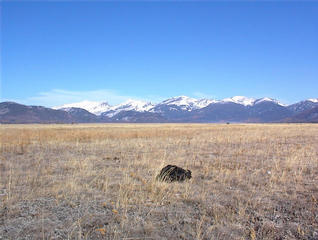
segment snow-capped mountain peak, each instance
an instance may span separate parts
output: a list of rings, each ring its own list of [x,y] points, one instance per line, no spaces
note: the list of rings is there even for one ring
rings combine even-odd
[[[310,101],[314,103],[318,103],[318,98],[311,98],[313,99],[308,99],[308,101]]]
[[[286,106],[278,101],[278,100],[266,97],[263,98],[257,99],[254,101],[254,105],[257,104],[264,102],[272,102],[282,106]]]
[[[112,107],[106,112],[105,112],[102,114],[108,117],[112,117],[123,111],[131,111],[144,112],[148,111],[155,106],[150,102],[147,102],[139,100],[128,99],[128,100],[120,104],[116,105]]]
[[[254,104],[255,100],[254,98],[250,98],[243,96],[235,96],[231,98],[226,98],[221,101],[224,102],[232,102],[238,104],[240,104],[246,106],[252,106]]]
[[[83,100],[85,101],[77,102],[78,103],[65,104],[61,106],[53,107],[53,109],[64,109],[77,108],[81,108],[86,110],[96,115],[100,115],[102,113],[106,111],[109,111],[111,107],[107,102],[103,102],[91,101]]]
[[[282,106],[285,106],[277,100],[270,98],[266,97],[257,99],[245,97],[243,96],[235,96],[231,98],[226,98],[221,101],[222,102],[232,102],[238,104],[240,104],[246,106],[253,106],[260,103],[265,102],[272,102]]]
[[[190,105],[196,102],[197,101],[196,99],[185,96],[176,96],[178,97],[174,97],[164,100],[162,103],[162,104],[171,105],[181,106]]]
[[[163,101],[160,105],[174,105],[180,107],[181,110],[190,111],[208,106],[209,104],[217,102],[216,100],[206,99],[197,99],[186,96],[176,96],[178,97],[173,97]]]
[[[212,99],[199,99],[196,103],[196,105],[198,109],[203,108],[213,103],[218,103],[219,101]]]
[[[114,106],[109,109],[112,110],[123,110],[128,111],[132,110],[142,112],[150,110],[154,105],[150,102],[148,102],[137,100],[129,99],[123,103]]]
[[[120,104],[114,106],[110,106],[107,102],[84,101],[70,104],[66,104],[58,107],[54,107],[54,109],[60,109],[66,111],[71,111],[71,108],[80,108],[84,109],[93,114],[98,115],[106,116],[111,118],[118,114],[118,113],[131,111],[164,114],[185,114],[185,112],[190,112],[204,108],[211,104],[215,104],[234,103],[248,107],[252,107],[258,104],[265,102],[271,102],[282,106],[286,106],[274,99],[266,97],[257,99],[240,96],[235,96],[230,98],[226,98],[222,100],[204,99],[199,99],[193,98],[186,96],[176,96],[178,97],[173,97],[156,104],[149,102],[138,100],[130,99]],[[315,99],[310,99],[306,100],[308,104],[318,104],[318,98]],[[288,108],[293,109],[293,106]],[[262,107],[261,105],[258,107]]]

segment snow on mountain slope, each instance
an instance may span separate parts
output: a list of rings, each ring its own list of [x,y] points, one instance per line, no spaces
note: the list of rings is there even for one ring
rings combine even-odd
[[[266,97],[263,98],[257,99],[256,99],[253,104],[256,105],[254,104],[258,104],[262,102],[272,102],[277,104],[281,106],[287,106],[283,104],[278,101],[278,100]]]
[[[224,103],[228,102],[232,102],[238,104],[240,104],[246,106],[252,106],[254,104],[255,100],[254,98],[250,98],[242,96],[235,96],[231,98],[226,98],[221,101],[222,102]]]
[[[257,99],[245,97],[246,96],[235,96],[231,98],[226,98],[221,101],[221,103],[228,102],[232,102],[238,104],[240,104],[246,106],[252,106],[256,104],[258,104],[264,102],[272,102],[282,106],[286,106],[285,105],[281,103],[277,100],[270,98],[266,97]]]
[[[286,107],[292,111],[298,114],[299,113],[303,111],[309,110],[315,108],[317,105],[318,107],[318,98],[314,99],[309,99],[305,100],[292,104]]]
[[[149,110],[154,106],[152,103],[138,100],[137,100],[130,99],[125,102],[121,104],[111,107],[111,110],[126,110],[124,111],[134,110],[140,112],[148,111]]]
[[[192,98],[185,96],[180,96],[176,97],[170,98],[158,104],[159,105],[174,105],[180,107],[181,110],[190,111],[208,106],[209,104],[217,102],[217,101],[209,99],[199,99]]]
[[[310,101],[314,103],[318,103],[318,98],[314,98],[316,99],[308,99],[308,101]]]
[[[178,97],[174,97],[164,100],[161,104],[171,105],[182,106],[193,105],[197,100],[198,99],[188,97],[186,96],[176,96]]]
[[[103,102],[85,101],[63,105],[58,107],[54,107],[53,109],[61,109],[67,111],[71,108],[81,108],[86,110],[96,115],[103,115],[108,117],[112,117],[123,111],[150,112],[154,113],[158,113],[174,111],[185,111],[189,112],[206,107],[211,104],[226,103],[232,102],[238,104],[245,106],[253,106],[262,102],[273,102],[283,106],[285,106],[276,100],[269,98],[262,98],[258,99],[250,98],[242,96],[235,96],[231,98],[226,98],[222,100],[204,99],[197,99],[185,96],[177,96],[165,100],[157,104],[152,104],[151,102],[147,102],[143,101],[130,99],[120,104],[114,106],[110,106],[107,102]],[[318,102],[318,99],[309,99],[313,102]]]
[[[104,112],[103,115],[105,115],[109,117],[112,117],[119,113],[123,111],[131,111],[144,112],[148,111],[155,106],[152,103],[148,102],[141,101],[139,100],[134,100],[130,99],[125,102],[121,104],[110,107],[109,110]]]
[[[86,110],[96,115],[101,115],[101,113],[105,112],[110,110],[111,106],[106,102],[85,101],[84,101],[79,102],[75,103],[74,103],[62,105],[62,106],[53,107],[53,109],[63,109],[67,111],[67,109],[74,108],[81,108]]]
[[[214,103],[220,102],[219,101],[211,99],[201,99],[196,102],[197,109],[200,109],[206,107],[211,104]]]

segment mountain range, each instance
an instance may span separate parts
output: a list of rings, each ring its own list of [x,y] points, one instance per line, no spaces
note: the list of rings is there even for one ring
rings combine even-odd
[[[184,96],[179,96],[167,99],[157,104],[132,99],[118,105],[112,106],[106,102],[99,102],[85,101],[48,108],[40,106],[28,106],[12,102],[4,102],[0,103],[0,123],[83,123],[106,122],[188,122],[207,123],[212,122],[216,123],[223,122],[253,122],[257,123],[276,122],[318,122],[318,98],[314,99],[309,99],[290,105],[285,105],[274,99],[265,97],[257,99],[240,96],[220,100],[206,99],[197,99]]]

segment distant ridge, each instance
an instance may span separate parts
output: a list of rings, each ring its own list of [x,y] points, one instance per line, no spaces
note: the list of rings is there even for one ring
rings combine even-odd
[[[305,110],[289,118],[283,120],[283,122],[298,123],[308,122],[309,123],[318,123],[318,106],[316,106],[310,109]]]
[[[211,104],[215,104],[220,103],[220,104],[229,103],[234,103],[246,106],[252,106],[259,103],[264,102],[274,102],[280,105],[285,106],[277,100],[266,97],[257,99],[240,96],[235,96],[231,98],[226,98],[222,100],[208,99],[198,99],[192,98],[185,96],[177,96],[165,100],[157,104],[154,104],[150,102],[143,101],[130,99],[120,104],[114,106],[110,106],[107,102],[101,102],[85,101],[74,103],[67,104],[60,106],[53,107],[53,109],[63,109],[72,107],[81,108],[86,110],[96,115],[107,115],[111,117],[117,114],[122,111],[155,112],[168,106],[177,110],[187,111],[191,111],[199,109],[206,107]]]
[[[148,102],[131,99],[118,105],[112,106],[105,101],[101,102],[84,101],[76,103],[67,104],[57,107],[49,108],[38,106],[28,106],[12,102],[4,102],[0,103],[0,123],[82,123],[115,122],[189,122],[207,123],[234,122],[253,122],[257,123],[276,122],[318,122],[317,117],[318,98],[314,99],[309,99],[286,106],[277,100],[265,97],[258,99],[250,98],[242,96],[237,96],[221,100],[207,99],[197,99],[184,96],[180,96],[167,99],[159,103],[155,104]]]

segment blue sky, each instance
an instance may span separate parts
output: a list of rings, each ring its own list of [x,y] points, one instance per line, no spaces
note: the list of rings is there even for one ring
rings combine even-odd
[[[259,2],[247,1],[157,2],[107,1],[67,2],[5,1],[1,3],[1,101],[12,100],[27,104],[51,106],[84,100],[107,101],[112,104],[117,104],[129,98],[134,98],[156,102],[173,96],[184,95],[197,98],[208,97],[219,99],[239,95],[258,98],[265,96],[276,98],[287,104],[305,99],[318,97],[318,2],[311,1],[305,2],[267,1]]]

